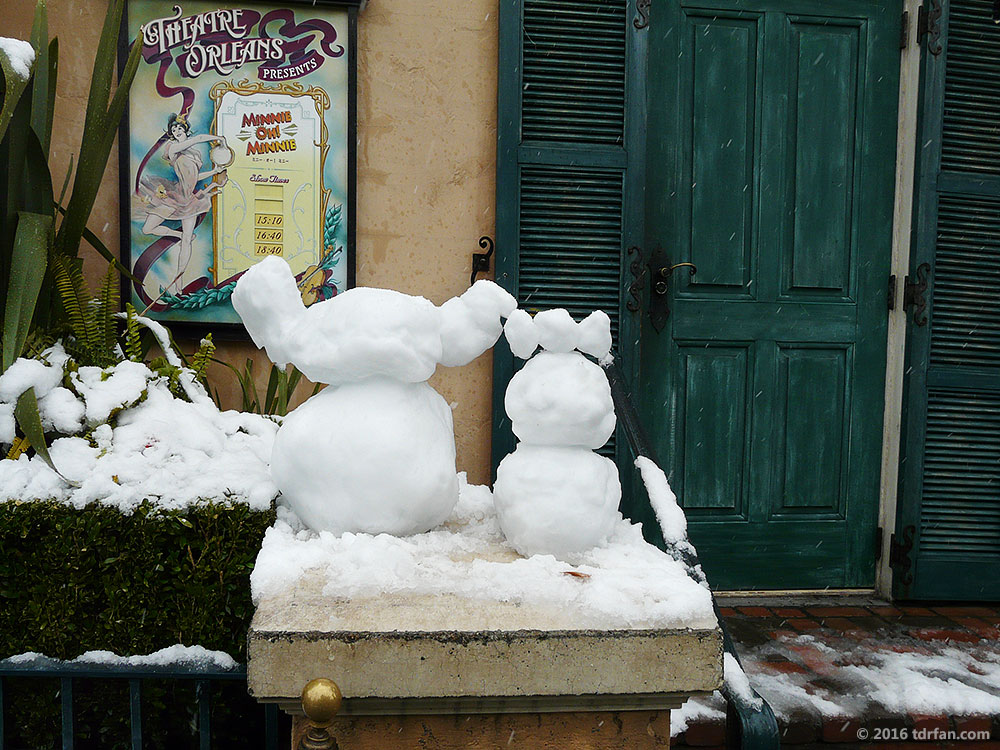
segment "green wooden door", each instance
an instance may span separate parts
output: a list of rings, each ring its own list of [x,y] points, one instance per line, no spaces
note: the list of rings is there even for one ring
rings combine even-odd
[[[882,0],[680,0],[656,5],[649,40],[646,248],[661,246],[670,262],[692,261],[698,272],[670,277],[668,325],[658,334],[644,319],[640,373],[648,422],[661,441],[659,450],[689,519],[691,535],[715,589],[860,587],[873,585],[883,414],[887,308],[894,179],[901,4]]]
[[[923,55],[915,232],[911,270],[926,262],[930,270],[925,326],[910,324],[906,405],[897,540],[914,540],[913,550],[898,559],[893,581],[896,595],[905,598],[969,600],[1000,600],[1000,30],[994,22],[994,4],[988,0],[954,0],[944,3],[940,29],[933,26]]]

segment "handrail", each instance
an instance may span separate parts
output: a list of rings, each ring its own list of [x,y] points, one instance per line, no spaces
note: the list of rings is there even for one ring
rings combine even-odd
[[[780,746],[780,735],[777,721],[772,709],[765,699],[751,687],[752,699],[731,689],[725,683],[721,691],[727,702],[727,747],[737,750],[777,750]],[[607,375],[616,412],[630,447],[636,456],[644,456],[660,466],[646,433],[620,367],[615,358],[601,363]],[[667,542],[666,552],[684,564],[692,578],[700,582],[707,581],[694,548],[679,549]],[[722,633],[724,652],[731,655],[742,668],[737,650],[721,616],[716,599],[713,592],[712,597],[713,608]]]

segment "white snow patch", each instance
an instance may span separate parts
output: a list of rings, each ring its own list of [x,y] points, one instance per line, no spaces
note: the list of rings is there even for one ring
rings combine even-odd
[[[0,501],[52,499],[79,507],[95,501],[130,512],[146,498],[160,507],[180,509],[204,501],[243,502],[260,511],[268,508],[277,491],[267,467],[277,423],[263,416],[232,411],[220,412],[210,400],[191,403],[173,397],[164,379],[158,379],[140,363],[122,362],[106,380],[98,368],[82,368],[75,382],[87,399],[88,414],[96,418],[137,399],[145,389],[146,399],[119,412],[115,425],[101,424],[92,432],[93,445],[82,437],[66,437],[54,440],[50,451],[53,461],[66,478],[80,485],[72,488],[39,457],[0,460]],[[68,417],[71,410],[67,402],[61,406]]]
[[[534,317],[534,323],[539,339],[539,343],[545,351],[560,353],[570,352],[576,348],[580,334],[578,326],[568,311],[562,308],[540,311]]]
[[[86,420],[89,425],[96,425],[108,421],[112,412],[134,404],[139,401],[153,375],[145,364],[126,360],[116,365],[110,372],[102,368],[94,366],[85,366],[70,375],[73,386],[84,399],[86,406]]]
[[[15,403],[22,394],[30,388],[34,388],[36,399],[42,398],[61,383],[63,378],[63,371],[61,366],[54,366],[37,359],[20,358],[11,364],[9,368],[0,375],[0,401]]]
[[[671,710],[670,721],[670,729],[671,737],[675,737],[687,730],[691,723],[699,721],[724,721],[726,716],[725,707],[725,702],[720,693],[717,691],[709,696],[690,697],[680,708]]]
[[[503,327],[504,335],[513,354],[521,359],[528,360],[539,346],[538,334],[531,316],[528,312],[519,309],[512,312]]]
[[[619,518],[606,544],[560,561],[548,554],[519,558],[507,544],[499,528],[489,488],[467,484],[460,474],[460,499],[446,524],[431,531],[403,538],[385,535],[315,533],[288,522],[288,511],[279,511],[279,520],[266,533],[251,579],[253,601],[287,592],[307,571],[323,576],[323,594],[331,599],[376,597],[386,593],[450,594],[472,599],[572,608],[581,613],[580,627],[597,626],[617,628],[713,628],[716,624],[709,592],[690,578],[681,564],[643,540],[640,527]],[[567,569],[590,577],[566,576]]]
[[[14,412],[14,404],[10,403],[0,402],[0,445],[12,445],[16,435]]]
[[[190,646],[176,644],[146,655],[120,656],[106,650],[93,650],[67,661],[56,660],[36,652],[26,652],[0,660],[0,664],[25,664],[35,662],[49,662],[111,666],[147,667],[181,666],[209,668],[228,670],[236,668],[239,663],[230,655],[222,651],[208,649],[199,645]]]
[[[727,652],[724,656],[724,681],[728,693],[741,698],[749,705],[755,708],[759,708],[763,705],[761,700],[752,690],[748,677],[734,656]]]
[[[39,412],[43,426],[46,431],[54,431],[65,434],[72,434],[82,429],[86,408],[73,392],[66,388],[60,386],[53,389],[38,401]]]
[[[671,489],[665,474],[652,460],[641,455],[635,461],[635,465],[639,470],[650,501],[666,542],[676,544],[687,539],[687,529],[686,518],[676,499],[675,495]]]
[[[35,60],[35,51],[31,44],[22,40],[4,37],[0,37],[0,50],[8,59],[12,71],[22,79],[28,79],[32,66]]]

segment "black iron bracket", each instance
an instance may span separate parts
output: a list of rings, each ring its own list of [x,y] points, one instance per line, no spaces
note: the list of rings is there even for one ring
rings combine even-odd
[[[889,564],[891,569],[900,576],[900,581],[905,587],[913,582],[911,553],[914,545],[915,526],[909,525],[902,530],[902,541],[898,540],[895,533],[890,535],[889,552]]]
[[[470,286],[475,283],[477,274],[490,271],[490,260],[495,248],[495,244],[492,238],[488,236],[482,236],[479,240],[479,247],[486,249],[486,253],[473,253],[472,260],[472,270],[470,278]]]
[[[916,326],[921,327],[925,326],[928,321],[926,310],[926,299],[925,294],[928,287],[928,278],[930,271],[930,264],[925,262],[917,267],[915,281],[908,275],[904,278],[903,293],[903,310],[908,312],[912,308],[913,321]]]
[[[638,31],[649,27],[649,18],[651,7],[651,0],[637,0],[636,5],[637,14],[633,21],[634,26]]]
[[[627,249],[628,256],[636,255],[629,266],[633,279],[628,288],[628,293],[631,298],[626,303],[626,309],[633,313],[639,312],[642,302],[642,292],[646,282],[647,270],[641,248],[637,246],[633,246]]]

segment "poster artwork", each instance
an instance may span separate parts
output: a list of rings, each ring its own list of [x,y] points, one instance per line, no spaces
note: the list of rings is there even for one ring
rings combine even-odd
[[[229,300],[240,274],[265,257],[276,254],[290,263],[306,305],[337,295],[348,284],[348,203],[351,194],[348,171],[349,85],[348,10],[333,7],[237,5],[191,0],[173,6],[158,0],[130,0],[128,14],[129,37],[142,42],[142,59],[129,100],[129,264],[136,279],[131,282],[131,303],[162,321],[203,323],[239,323]]]

